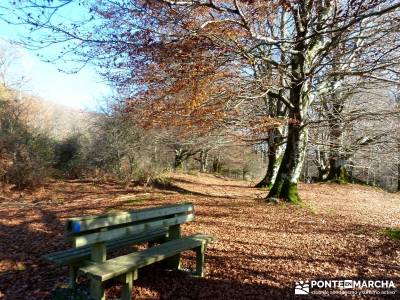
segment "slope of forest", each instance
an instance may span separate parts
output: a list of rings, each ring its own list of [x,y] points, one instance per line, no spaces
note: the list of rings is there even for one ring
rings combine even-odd
[[[96,113],[84,111],[79,109],[65,106],[38,98],[28,96],[22,99],[22,106],[25,111],[28,124],[36,130],[45,134],[48,136],[57,140],[62,140],[67,138],[74,134],[86,132],[96,117]]]
[[[375,188],[357,185],[315,184],[301,184],[299,191],[304,201],[303,206],[267,204],[261,200],[267,195],[265,190],[252,188],[250,182],[229,179],[206,174],[194,175],[175,173],[168,188],[158,189],[147,187],[123,188],[119,185],[86,181],[55,181],[34,192],[13,192],[0,198],[1,241],[0,260],[0,298],[11,299],[48,299],[55,288],[66,283],[68,270],[41,261],[40,256],[49,252],[67,248],[63,235],[65,218],[121,210],[131,210],[142,207],[187,201],[193,202],[196,210],[196,220],[182,229],[185,234],[203,232],[215,235],[217,239],[208,249],[206,255],[206,277],[201,279],[188,277],[176,272],[165,273],[156,265],[141,270],[139,278],[134,284],[134,295],[138,298],[184,299],[191,297],[198,299],[263,299],[293,298],[294,281],[324,278],[389,278],[400,284],[400,259],[399,242],[391,240],[383,234],[384,228],[400,226],[400,195],[388,193]],[[193,255],[184,253],[183,266],[193,265]],[[113,287],[108,290],[110,297],[118,292],[118,287]],[[81,285],[87,284],[83,279]]]

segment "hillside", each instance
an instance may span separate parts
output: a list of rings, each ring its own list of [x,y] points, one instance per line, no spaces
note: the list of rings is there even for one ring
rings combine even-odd
[[[85,111],[75,108],[68,107],[63,105],[41,99],[25,93],[22,94],[14,90],[6,88],[0,84],[0,97],[2,101],[9,101],[15,108],[15,112],[18,116],[20,120],[32,128],[35,132],[39,132],[49,137],[57,140],[61,140],[75,133],[84,133],[96,120],[99,115],[98,113]]]
[[[158,298],[183,299],[189,296],[201,299],[252,299],[293,298],[294,282],[300,280],[326,278],[388,278],[400,285],[400,258],[399,243],[388,238],[382,233],[383,227],[400,227],[400,196],[369,187],[349,185],[309,184],[300,186],[300,193],[304,200],[303,206],[265,204],[262,200],[267,192],[251,188],[249,182],[230,180],[209,175],[172,174],[172,186],[167,189],[158,189],[139,187],[128,189],[109,183],[94,184],[90,182],[74,181],[63,181],[55,182],[31,194],[10,194],[5,198],[0,198],[0,213],[2,224],[0,235],[2,240],[0,252],[0,294],[9,299],[38,299],[49,298],[54,287],[66,282],[67,270],[44,262],[39,258],[43,254],[68,247],[63,240],[64,220],[69,217],[119,210],[132,210],[140,207],[187,201],[193,202],[196,210],[196,220],[182,229],[185,234],[200,232],[213,234],[218,239],[208,249],[206,255],[206,277],[202,279],[191,278],[176,272],[165,274],[158,267],[150,267],[139,273],[139,280],[135,281],[134,292],[139,298]],[[184,267],[193,264],[193,257],[191,253],[184,255]],[[117,288],[110,288],[107,294],[112,295],[116,293]],[[13,284],[18,277],[19,285]]]
[[[37,98],[27,97],[22,100],[22,104],[27,115],[28,124],[32,127],[40,131],[57,140],[61,140],[75,133],[86,132],[93,122],[97,114],[92,112],[89,112],[78,109],[65,106]]]

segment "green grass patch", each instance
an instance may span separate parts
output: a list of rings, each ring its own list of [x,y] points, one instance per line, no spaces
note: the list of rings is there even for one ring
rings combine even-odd
[[[199,176],[199,171],[191,170],[190,170],[186,172],[186,174],[195,176]]]
[[[390,238],[394,240],[400,240],[400,229],[398,228],[388,228],[384,230],[384,234]]]
[[[132,198],[125,200],[125,204],[134,205],[138,205],[143,203],[151,199],[150,195],[139,195],[138,197]]]
[[[319,212],[318,208],[310,203],[302,202],[296,202],[298,203],[293,203],[297,206],[303,209],[305,209],[311,212],[312,214],[317,215]]]

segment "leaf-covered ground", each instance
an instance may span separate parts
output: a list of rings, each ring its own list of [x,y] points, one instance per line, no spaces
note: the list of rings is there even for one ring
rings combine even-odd
[[[64,220],[69,217],[102,213],[113,210],[131,210],[141,207],[186,201],[194,202],[197,220],[183,227],[184,234],[199,232],[213,234],[217,239],[208,249],[206,255],[206,277],[202,279],[192,278],[178,272],[168,272],[157,266],[151,266],[140,271],[139,278],[134,284],[135,299],[268,299],[293,298],[294,281],[327,278],[388,278],[400,286],[400,243],[386,237],[383,233],[385,227],[400,227],[400,194],[390,194],[374,188],[355,185],[313,184],[301,185],[300,193],[305,203],[301,206],[265,204],[262,200],[267,191],[251,188],[249,183],[206,175],[173,174],[175,188],[163,190],[137,187],[128,190],[113,184],[95,184],[81,181],[55,182],[33,193],[11,193],[0,196],[0,299],[48,299],[55,288],[67,282],[67,269],[41,261],[40,256],[46,253],[67,248],[63,235]],[[193,266],[193,253],[184,253],[183,266]],[[106,290],[110,298],[116,297],[120,291],[118,286]]]

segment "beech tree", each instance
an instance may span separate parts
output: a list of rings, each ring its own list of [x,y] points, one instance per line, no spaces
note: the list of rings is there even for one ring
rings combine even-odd
[[[97,61],[106,76],[115,82],[122,91],[134,99],[145,99],[153,103],[162,97],[165,103],[174,103],[178,100],[196,102],[198,106],[210,108],[208,116],[226,118],[226,111],[221,107],[238,108],[245,100],[269,97],[287,109],[287,142],[276,178],[267,198],[271,199],[278,198],[293,202],[299,201],[297,186],[302,168],[308,140],[309,113],[313,102],[326,94],[331,94],[347,80],[362,76],[384,81],[390,80],[396,72],[395,67],[398,62],[399,30],[398,10],[400,3],[388,0],[346,1],[315,0],[299,1],[213,0],[153,0],[82,2],[88,8],[90,17],[81,21],[61,24],[54,17],[55,11],[62,9],[69,3],[81,3],[77,1],[41,1],[29,0],[15,12],[26,22],[41,31],[51,31],[50,38],[42,35],[38,46],[48,43],[67,43],[67,48],[60,52],[60,57],[73,52],[84,62]],[[197,91],[198,84],[204,82],[215,88],[205,97],[196,93],[189,97],[179,97],[182,91]],[[254,79],[254,69],[264,69],[264,77]],[[29,40],[30,45],[36,44],[34,40]],[[339,51],[340,61],[335,60]]]
[[[394,138],[396,119],[400,112],[395,106],[389,92],[389,87],[380,83],[369,82],[351,84],[345,89],[337,90],[335,94],[321,101],[317,101],[313,107],[314,123],[310,125],[310,150],[315,153],[315,161],[318,168],[318,180],[326,180],[344,183],[354,179],[352,172],[355,168],[362,168],[378,158],[381,164],[386,164],[385,157],[391,153],[396,153]],[[376,157],[370,153],[377,153]],[[314,154],[308,151],[309,156]]]

